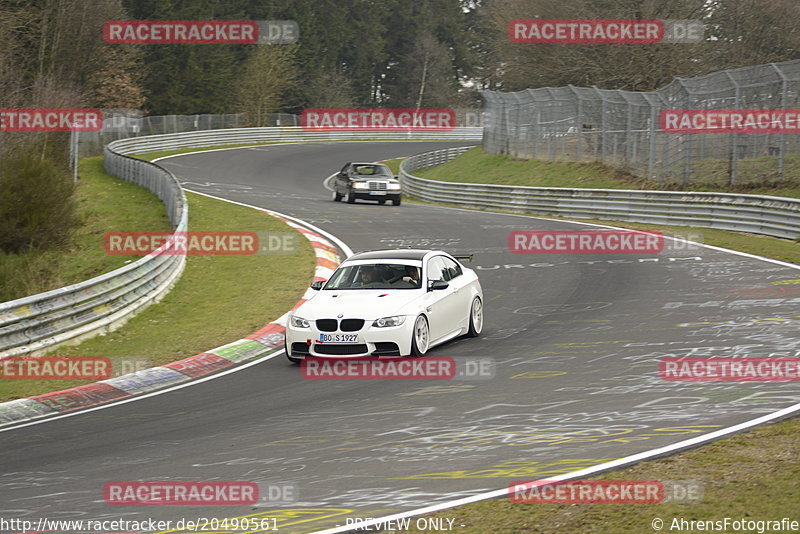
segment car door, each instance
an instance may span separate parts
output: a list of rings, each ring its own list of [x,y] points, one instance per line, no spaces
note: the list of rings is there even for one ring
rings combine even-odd
[[[443,274],[452,289],[452,298],[455,304],[456,312],[454,328],[464,328],[468,327],[468,320],[471,303],[470,293],[466,276],[464,276],[460,265],[449,257],[441,256],[443,267]]]
[[[451,334],[458,329],[459,317],[464,312],[459,307],[457,297],[454,293],[454,287],[449,286],[445,289],[427,291],[425,298],[426,310],[428,315],[431,344],[435,343]],[[442,257],[436,256],[429,259],[426,266],[426,287],[430,287],[431,282],[439,280],[447,282],[448,273]]]

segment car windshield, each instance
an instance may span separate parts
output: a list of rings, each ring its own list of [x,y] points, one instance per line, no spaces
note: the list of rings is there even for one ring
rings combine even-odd
[[[325,290],[371,289],[417,289],[421,287],[420,267],[400,264],[381,264],[364,264],[344,266],[339,268],[332,276],[324,287]]]
[[[391,177],[392,175],[391,171],[385,165],[373,164],[355,164],[354,169],[355,173],[361,176],[387,176]]]

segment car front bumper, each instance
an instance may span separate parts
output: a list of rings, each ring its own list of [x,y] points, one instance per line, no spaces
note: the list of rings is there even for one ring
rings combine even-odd
[[[287,354],[293,358],[301,359],[307,356],[344,358],[351,357],[376,356],[389,356],[408,355],[411,351],[411,341],[413,333],[413,318],[407,316],[405,322],[400,326],[379,328],[372,326],[372,320],[366,321],[362,329],[355,332],[345,332],[338,330],[329,332],[319,330],[316,326],[315,321],[310,321],[310,328],[299,328],[289,325],[286,329],[286,342]],[[320,341],[322,335],[357,335],[356,340],[344,342],[332,342]]]
[[[375,190],[360,190],[352,189],[353,198],[357,199],[378,201],[383,200],[389,200],[391,201],[400,199],[401,195],[401,191]]]

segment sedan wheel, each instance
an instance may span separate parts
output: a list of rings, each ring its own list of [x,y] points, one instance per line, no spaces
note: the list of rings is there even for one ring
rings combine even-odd
[[[351,204],[355,203],[355,199],[353,195],[352,190],[348,190],[346,194],[346,202],[350,204]]]
[[[336,201],[340,201],[342,197],[341,193],[340,195],[334,188],[333,195],[333,200]]]
[[[427,353],[429,341],[429,327],[425,316],[419,315],[416,319],[412,336],[411,353],[412,356],[421,356]]]
[[[472,302],[469,319],[469,329],[467,335],[470,337],[477,337],[481,334],[483,323],[483,316],[482,303],[479,297],[476,296]]]

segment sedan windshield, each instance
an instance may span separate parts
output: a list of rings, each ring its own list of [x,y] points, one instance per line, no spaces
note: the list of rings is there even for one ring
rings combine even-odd
[[[355,164],[354,167],[355,173],[360,176],[389,176],[389,177],[393,176],[390,170],[387,166],[378,164]]]
[[[368,289],[416,289],[421,287],[420,276],[420,268],[416,266],[397,264],[362,264],[341,267],[333,275],[324,287],[325,290]]]

